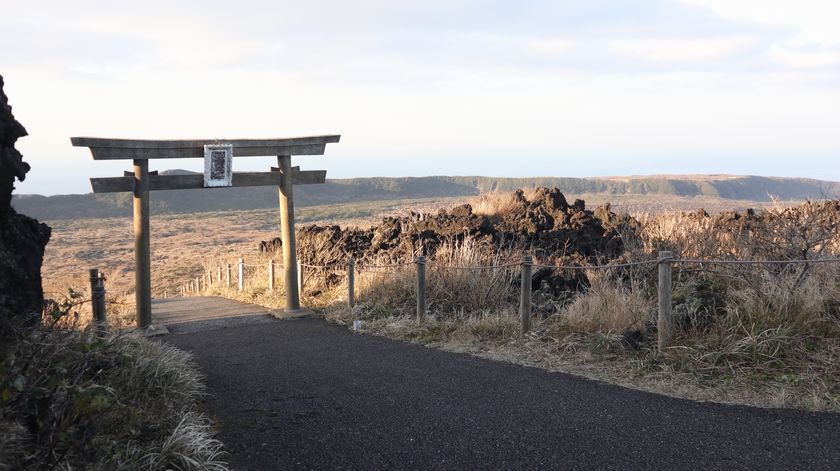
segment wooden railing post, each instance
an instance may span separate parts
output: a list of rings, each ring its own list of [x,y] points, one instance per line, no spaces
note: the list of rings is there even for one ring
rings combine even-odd
[[[425,276],[426,260],[426,256],[418,256],[416,259],[416,301],[417,319],[422,320],[426,311],[426,281]]]
[[[672,266],[671,259],[674,259],[671,251],[662,251],[659,253],[658,276],[658,317],[657,321],[658,343],[658,347],[660,351],[667,347],[670,342],[672,334]]]
[[[268,263],[268,290],[273,292],[274,288],[274,260],[270,259]]]
[[[231,283],[231,264],[229,263],[227,264],[226,265],[226,283],[227,287],[230,287]]]
[[[100,273],[98,269],[89,269],[90,276],[93,322],[97,335],[104,335],[107,331],[106,305],[105,300],[106,295],[104,283],[105,279],[104,274]]]
[[[530,330],[531,318],[531,287],[532,269],[533,261],[531,255],[523,255],[521,262],[521,275],[520,310],[521,332],[524,334]]]
[[[240,292],[244,290],[244,259],[241,258],[239,261],[238,268],[238,289]]]
[[[222,267],[220,266],[218,267],[217,268],[217,284],[221,285],[222,279]]]
[[[351,313],[355,303],[355,259],[351,257],[348,261],[347,270],[347,278],[348,300],[348,306]]]

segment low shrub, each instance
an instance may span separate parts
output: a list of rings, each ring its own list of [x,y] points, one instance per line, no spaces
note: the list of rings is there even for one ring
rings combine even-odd
[[[0,366],[0,469],[146,469],[225,470],[221,443],[214,439],[209,421],[194,409],[203,392],[202,378],[189,354],[168,345],[134,336],[118,335],[100,338],[90,330],[80,330],[54,325],[22,332],[4,349]]]

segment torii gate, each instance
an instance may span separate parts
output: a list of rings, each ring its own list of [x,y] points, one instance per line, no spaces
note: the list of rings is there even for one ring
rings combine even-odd
[[[293,190],[293,184],[317,184],[325,182],[326,170],[303,171],[291,166],[291,155],[324,155],[326,144],[339,142],[340,134],[306,137],[278,139],[135,140],[82,137],[71,137],[72,146],[89,148],[94,160],[133,159],[133,172],[125,172],[124,177],[90,178],[94,193],[117,192],[133,192],[135,248],[135,290],[137,323],[142,330],[151,326],[151,288],[149,210],[149,191],[167,190],[278,185],[279,191],[283,260],[285,276],[286,312],[291,314],[301,312],[297,282]],[[159,175],[148,170],[148,159],[205,158],[205,175]],[[245,157],[249,156],[277,156],[278,167],[272,167],[270,172],[232,172],[232,157]]]

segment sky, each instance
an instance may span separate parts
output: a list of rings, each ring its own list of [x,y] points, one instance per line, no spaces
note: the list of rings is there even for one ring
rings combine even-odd
[[[303,169],[327,169],[329,177],[460,175],[515,176],[598,176],[701,173],[790,176],[840,180],[840,62],[840,2],[833,0],[427,0],[294,1],[146,0],[141,2],[0,0],[0,68],[13,111],[30,133],[17,144],[33,169],[17,193],[61,194],[90,192],[89,176],[118,176],[130,168],[130,161],[93,161],[87,149],[71,147],[70,136],[153,139],[230,139],[342,134],[341,143],[327,145],[326,155],[293,157]],[[274,158],[234,158],[234,171],[269,170]],[[194,160],[152,160],[151,169],[184,168],[200,170],[203,162]]]

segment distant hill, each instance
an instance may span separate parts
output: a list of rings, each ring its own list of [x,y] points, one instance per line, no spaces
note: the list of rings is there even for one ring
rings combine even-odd
[[[330,179],[323,185],[303,185],[295,187],[296,206],[306,206],[363,201],[393,200],[477,195],[485,192],[500,191],[504,192],[541,186],[557,187],[571,198],[583,194],[624,195],[655,195],[689,197],[709,197],[760,202],[767,202],[774,198],[783,200],[834,199],[840,197],[840,183],[812,179],[748,176],[710,175],[688,175],[684,176],[657,176],[586,178],[537,177],[533,178],[508,178],[456,176],[405,177],[397,178],[383,177],[343,179]],[[246,188],[217,188],[210,190],[178,190],[153,192],[150,204],[152,213],[186,213],[212,211],[272,208],[278,205],[277,189],[270,187],[250,187]],[[132,214],[132,197],[130,193],[95,194],[89,193],[80,195],[16,195],[12,203],[18,211],[42,220],[77,218],[127,216]],[[192,173],[181,170],[162,173]]]

